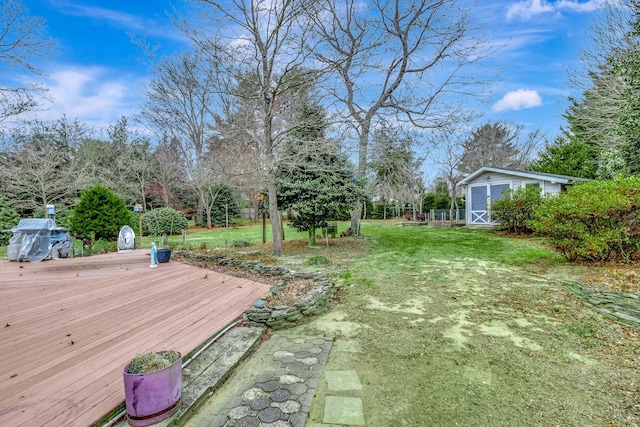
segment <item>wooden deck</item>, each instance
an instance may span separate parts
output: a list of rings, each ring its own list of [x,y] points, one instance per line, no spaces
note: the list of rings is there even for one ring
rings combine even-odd
[[[132,252],[71,259],[51,260],[38,263],[0,261],[0,426],[90,426],[124,401],[122,368],[133,355],[150,350],[177,349],[185,355],[229,324],[269,289],[268,285],[221,274],[172,261],[150,270],[149,250],[137,250]]]

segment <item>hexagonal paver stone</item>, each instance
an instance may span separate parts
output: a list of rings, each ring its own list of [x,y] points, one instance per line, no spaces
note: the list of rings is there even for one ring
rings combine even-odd
[[[294,353],[292,353],[288,351],[277,351],[272,355],[277,359],[281,359],[281,358],[294,356]]]
[[[273,407],[279,408],[283,413],[288,414],[293,414],[299,411],[302,405],[298,402],[293,400],[286,400],[288,401],[280,402],[274,402],[270,405]]]
[[[307,365],[306,370],[302,371],[296,372],[296,375],[304,381],[305,381],[315,376],[314,372],[308,369],[310,368]]]
[[[326,396],[325,401],[324,417],[323,422],[327,424],[360,425],[365,425],[362,402],[360,398],[347,397],[341,396]]]
[[[271,402],[269,398],[265,397],[261,397],[250,402],[250,406],[252,410],[258,411],[262,410],[268,407],[270,407],[269,406]]]
[[[260,397],[267,397],[268,393],[264,391],[260,388],[254,387],[244,392],[242,396],[247,400],[254,400]]]
[[[288,384],[299,383],[304,382],[304,379],[294,375],[284,375],[279,378],[279,382],[282,384]]]
[[[235,427],[258,427],[260,423],[258,419],[254,417],[250,417],[249,416],[242,418],[229,423],[227,424]]]
[[[299,395],[303,394],[307,392],[308,388],[304,383],[292,383],[294,384],[289,384],[282,387],[284,388],[291,392],[291,394],[295,395]]]
[[[232,419],[239,419],[243,418],[247,416],[254,416],[255,414],[253,410],[250,407],[246,406],[239,406],[229,411],[229,417]]]
[[[306,365],[314,365],[318,364],[318,359],[315,357],[309,357],[302,359],[299,361]]]
[[[277,361],[278,361],[285,365],[296,361],[296,360],[295,356],[291,355],[292,356],[287,356],[277,359]]]
[[[271,423],[277,421],[283,415],[282,411],[278,408],[273,407],[269,407],[258,412],[258,416],[259,420],[263,423]]]
[[[289,419],[289,422],[292,427],[303,427],[305,426],[305,422],[307,418],[307,413],[303,412],[298,412],[296,413],[291,415]]]
[[[299,361],[295,361],[295,362],[288,364],[287,368],[288,368],[290,372],[296,372],[304,371],[309,369],[309,365],[307,365]]]
[[[274,379],[274,376],[269,374],[261,374],[256,377],[255,378],[255,382],[258,383],[262,383],[270,381]]]
[[[270,396],[271,401],[276,402],[282,402],[286,401],[289,397],[291,393],[287,390],[283,389],[279,389],[271,393]]]
[[[275,381],[270,381],[259,385],[261,389],[265,391],[266,392],[272,392],[280,388],[280,384],[279,382],[274,380]]]

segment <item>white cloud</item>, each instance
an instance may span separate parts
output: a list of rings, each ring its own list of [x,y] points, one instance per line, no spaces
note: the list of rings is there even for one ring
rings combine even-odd
[[[54,3],[60,12],[69,16],[84,17],[109,23],[118,27],[134,32],[139,32],[145,35],[183,41],[187,38],[172,25],[168,19],[147,17],[128,13],[96,6],[88,6],[65,0],[61,0]]]
[[[134,114],[140,102],[140,86],[139,81],[123,75],[120,71],[103,67],[91,66],[93,67],[68,66],[52,70],[42,84],[49,89],[47,96],[53,100],[49,107],[32,115],[42,120],[58,120],[63,114],[72,119],[77,118],[82,122],[99,127],[112,123],[120,116]]]
[[[542,105],[542,99],[538,92],[534,90],[519,89],[519,90],[507,92],[502,99],[499,100],[493,107],[493,111],[498,112],[508,110],[518,110],[537,107]]]
[[[561,0],[553,2],[546,0],[526,0],[510,5],[507,11],[507,19],[511,20],[515,18],[520,18],[524,20],[530,19],[534,16],[547,13],[558,13],[563,11],[584,12],[590,12],[605,6],[607,0],[589,0],[585,1],[573,0]]]

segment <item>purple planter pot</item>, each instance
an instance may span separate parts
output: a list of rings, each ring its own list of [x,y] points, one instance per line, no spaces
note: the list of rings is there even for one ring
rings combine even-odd
[[[182,358],[180,357],[174,364],[162,370],[143,374],[128,374],[129,364],[125,366],[123,370],[126,406],[129,424],[136,427],[147,426],[161,421],[171,416],[179,409],[181,393]]]

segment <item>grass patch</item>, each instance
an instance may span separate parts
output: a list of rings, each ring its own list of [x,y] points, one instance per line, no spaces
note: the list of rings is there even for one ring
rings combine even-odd
[[[380,222],[364,222],[361,229],[368,238],[369,251],[343,265],[333,276],[346,289],[333,311],[287,333],[332,336],[336,343],[325,370],[355,370],[364,386],[361,393],[367,426],[466,425],[538,426],[559,425],[637,425],[640,421],[639,391],[636,386],[637,367],[633,361],[640,357],[640,334],[638,330],[613,323],[597,315],[562,287],[562,280],[580,280],[590,273],[590,268],[568,264],[538,239],[513,239],[482,230],[417,227],[397,227]],[[332,394],[321,381],[311,408],[309,423],[322,423],[325,397]],[[342,347],[358,351],[340,351]]]

